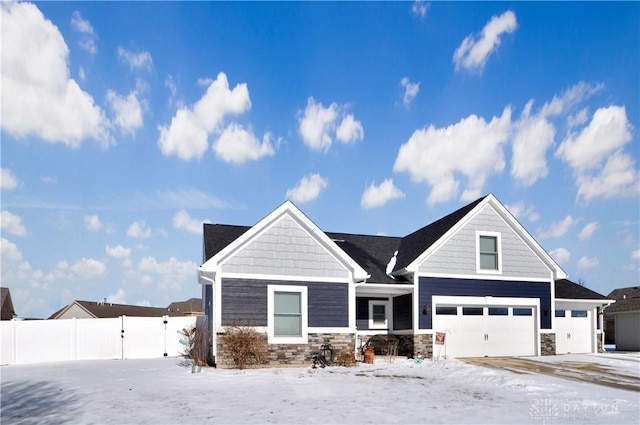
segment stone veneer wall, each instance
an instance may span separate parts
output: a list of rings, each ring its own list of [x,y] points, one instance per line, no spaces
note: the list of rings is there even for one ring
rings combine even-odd
[[[554,333],[540,333],[541,355],[543,356],[552,355],[556,355],[556,339]]]
[[[266,363],[261,366],[301,366],[310,365],[312,362],[313,355],[319,352],[321,345],[329,343],[334,347],[334,358],[342,353],[349,352],[353,353],[355,345],[355,334],[328,334],[308,333],[308,344],[267,344],[268,350]],[[223,333],[218,333],[217,344],[217,353],[216,362],[218,367],[223,368],[234,368],[233,361],[225,346]],[[267,341],[267,334],[262,334],[265,341]]]
[[[433,334],[420,334],[418,335],[414,335],[413,339],[414,351],[414,356],[420,353],[425,358],[433,358]]]
[[[602,334],[600,333],[596,333],[596,339],[597,345],[596,343],[598,353],[603,353],[605,352],[604,347],[602,341]]]

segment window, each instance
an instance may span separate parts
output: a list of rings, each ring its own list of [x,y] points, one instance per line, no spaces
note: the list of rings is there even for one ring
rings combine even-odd
[[[501,260],[501,243],[500,234],[495,232],[476,232],[477,236],[477,273],[501,273],[502,269]]]
[[[307,343],[307,287],[303,286],[275,285],[268,285],[268,335],[269,343]]]
[[[436,306],[436,315],[457,315],[457,307],[453,306]]]
[[[388,301],[372,300],[369,303],[369,329],[388,329],[387,311],[388,305]]]
[[[565,310],[556,310],[555,313],[555,317],[566,317],[565,314]]]
[[[532,309],[530,308],[513,308],[513,316],[532,316]]]
[[[585,310],[572,310],[571,313],[571,317],[582,317],[586,318],[587,316],[587,311]]]
[[[488,314],[491,316],[507,316],[508,314],[508,308],[506,307],[489,307],[488,310]]]
[[[462,314],[465,315],[483,315],[483,307],[463,307],[462,310]]]

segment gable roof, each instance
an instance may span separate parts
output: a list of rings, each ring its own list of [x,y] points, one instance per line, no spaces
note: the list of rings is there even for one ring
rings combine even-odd
[[[396,265],[393,271],[397,271],[405,268],[417,258],[434,243],[438,240],[474,208],[486,197],[482,197],[475,201],[408,235],[403,238],[400,244]]]
[[[606,308],[606,313],[636,312],[640,310],[640,287],[636,286],[635,287],[619,288],[615,289],[609,294],[608,298],[616,300],[615,303]]]
[[[222,233],[222,238],[212,240],[211,235],[204,235],[205,248],[204,246],[205,261],[199,268],[200,272],[205,271],[211,271],[208,263],[215,264],[222,261],[233,253],[252,241],[252,238],[259,236],[262,231],[286,216],[293,220],[306,232],[326,249],[344,267],[352,272],[355,280],[360,281],[365,280],[371,276],[352,258],[348,255],[323,231],[289,200],[287,200],[277,208],[253,226],[249,227],[239,226],[230,226],[210,225],[204,227],[204,231],[215,229]],[[209,253],[213,253],[210,257],[206,258]],[[211,243],[208,247],[207,242]]]
[[[203,232],[203,255],[204,253],[203,263],[211,258],[251,228],[249,226],[243,226],[220,224],[214,224],[204,223]]]
[[[194,313],[202,313],[202,298],[191,298],[184,301],[176,302],[172,302],[167,308],[170,313],[179,313],[183,315]]]
[[[609,298],[567,279],[559,279],[555,281],[555,299],[570,299],[593,300],[608,300]]]

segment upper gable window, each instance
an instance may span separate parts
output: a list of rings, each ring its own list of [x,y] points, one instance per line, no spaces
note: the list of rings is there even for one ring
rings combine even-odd
[[[502,269],[501,242],[500,233],[492,232],[477,232],[477,240],[476,244],[477,248],[477,273],[501,273]]]

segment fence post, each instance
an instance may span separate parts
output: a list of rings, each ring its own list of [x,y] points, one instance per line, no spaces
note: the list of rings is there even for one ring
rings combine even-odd
[[[124,336],[125,330],[125,321],[126,315],[125,317],[124,315],[120,317],[121,321],[121,335],[120,333],[121,341],[121,359],[125,359],[125,334]]]
[[[168,356],[167,347],[167,327],[169,315],[166,315],[164,317],[163,315],[164,331],[164,352],[163,356],[166,357]]]

